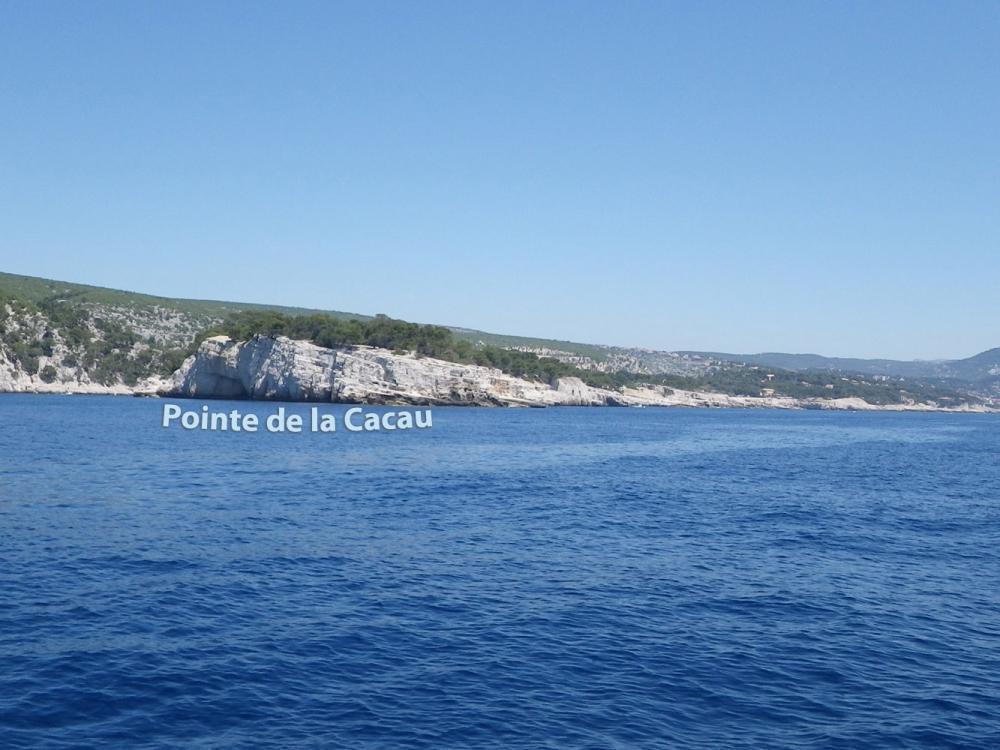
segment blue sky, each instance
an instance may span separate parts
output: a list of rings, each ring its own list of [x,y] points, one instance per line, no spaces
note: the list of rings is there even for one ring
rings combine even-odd
[[[1000,3],[827,3],[511,2],[493,3],[88,3],[0,2],[0,270],[176,296],[232,299],[376,313],[500,332],[669,349],[814,352],[843,356],[958,357],[1000,344]]]

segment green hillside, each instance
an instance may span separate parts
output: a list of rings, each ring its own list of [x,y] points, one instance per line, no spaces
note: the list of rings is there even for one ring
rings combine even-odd
[[[450,328],[457,337],[471,342],[506,348],[548,349],[561,351],[589,358],[599,362],[605,360],[612,347],[603,346],[566,341],[490,333],[476,330],[451,326]]]
[[[287,315],[297,315],[321,313],[348,320],[369,320],[375,316],[351,312],[256,303],[162,297],[142,293],[0,272],[0,299],[6,298],[38,304],[53,300],[58,300],[87,305],[105,305],[139,310],[168,309],[205,321],[219,321],[241,311],[254,310],[278,312]],[[608,347],[558,340],[497,334],[454,326],[448,326],[459,339],[506,348],[523,347],[535,349],[556,349],[601,361],[607,356]]]
[[[370,316],[331,310],[320,310],[264,304],[162,297],[134,292],[0,272],[0,296],[38,304],[51,300],[59,299],[83,304],[110,305],[140,309],[165,308],[189,315],[223,318],[235,312],[254,309],[271,310],[288,314],[295,314],[320,312],[347,319],[364,319]]]
[[[790,368],[702,360],[695,369],[675,370],[681,355],[582,344],[538,338],[491,334],[470,329],[418,324],[353,313],[251,303],[170,298],[0,272],[0,368],[6,368],[10,377],[38,378],[47,383],[83,383],[132,386],[152,376],[164,377],[176,370],[204,336],[221,331],[241,340],[258,333],[312,340],[323,346],[346,346],[362,344],[409,351],[446,360],[491,366],[518,376],[545,381],[573,375],[596,387],[616,388],[645,384],[688,390],[710,390],[727,394],[755,396],[765,392],[803,398],[861,397],[872,403],[934,402],[953,405],[973,397],[943,383],[884,377],[845,377],[830,371],[795,372]],[[979,368],[992,367],[992,353],[984,354]],[[552,357],[513,349],[556,351]],[[558,352],[567,352],[579,358],[566,357]]]

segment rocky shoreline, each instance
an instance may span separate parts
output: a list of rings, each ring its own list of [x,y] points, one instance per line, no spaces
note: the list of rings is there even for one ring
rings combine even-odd
[[[552,383],[529,381],[489,367],[462,364],[370,347],[331,349],[283,337],[255,336],[247,341],[234,341],[222,335],[205,340],[169,379],[147,378],[133,387],[64,381],[43,384],[35,378],[0,373],[0,392],[73,393],[215,399],[242,399],[299,402],[401,405],[527,407],[566,406],[660,406],[891,411],[991,412],[991,407],[976,405],[948,407],[919,403],[872,405],[859,398],[801,399],[779,396],[736,396],[711,392],[678,390],[659,386],[642,386],[616,391],[589,386],[577,377],[560,377]]]
[[[679,390],[655,386],[628,388],[618,391],[592,387],[575,377],[557,378],[552,384],[521,379],[490,367],[462,364],[370,347],[331,349],[282,337],[256,336],[242,343],[222,336],[204,340],[196,354],[187,359],[160,395],[190,398],[244,398],[262,400],[404,405],[464,405],[518,407],[573,406],[669,406],[804,409],[956,411],[986,411],[977,407],[946,409],[928,404],[872,405],[858,398],[830,399],[796,399],[782,396],[754,397]]]

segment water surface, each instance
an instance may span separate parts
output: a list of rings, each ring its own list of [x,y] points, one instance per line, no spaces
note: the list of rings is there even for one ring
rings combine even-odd
[[[993,415],[890,414],[668,409],[435,409],[432,430],[324,435],[203,433],[159,428],[161,402],[141,399],[5,395],[0,404],[0,747],[259,748],[791,748],[1000,748],[1000,419]],[[266,415],[275,405],[233,404]]]

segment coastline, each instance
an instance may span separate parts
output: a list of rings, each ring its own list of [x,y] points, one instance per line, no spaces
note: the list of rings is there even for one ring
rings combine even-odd
[[[77,388],[61,384],[41,384],[46,387],[0,390],[0,397],[9,395],[52,396],[89,396],[119,398],[141,398],[197,400],[211,401],[222,400],[300,404],[319,404],[377,406],[422,406],[468,408],[557,408],[565,406],[585,406],[592,408],[720,409],[749,409],[791,411],[830,411],[965,414],[1000,414],[1000,408],[989,406],[944,407],[925,404],[899,404],[879,405],[852,398],[844,399],[808,400],[780,397],[764,398],[695,391],[675,392],[675,397],[639,398],[633,402],[617,404],[579,404],[557,403],[547,404],[517,403],[491,404],[409,400],[350,400],[328,401],[281,399],[243,399],[231,397],[183,396],[145,387],[83,385]],[[642,389],[625,389],[631,391]]]
[[[491,367],[459,363],[368,346],[327,348],[305,341],[259,335],[245,341],[235,341],[225,336],[210,337],[169,378],[149,377],[131,386],[121,382],[108,385],[73,378],[67,371],[54,383],[9,368],[0,374],[0,393],[165,397],[209,400],[228,399],[235,400],[399,406],[473,406],[511,408],[534,408],[558,406],[657,407],[900,412],[993,413],[1000,411],[992,403],[949,405],[914,401],[876,405],[856,396],[840,398],[732,395],[708,390],[687,390],[654,385],[627,386],[617,390],[590,386],[577,377],[559,377],[550,382],[524,379]]]

